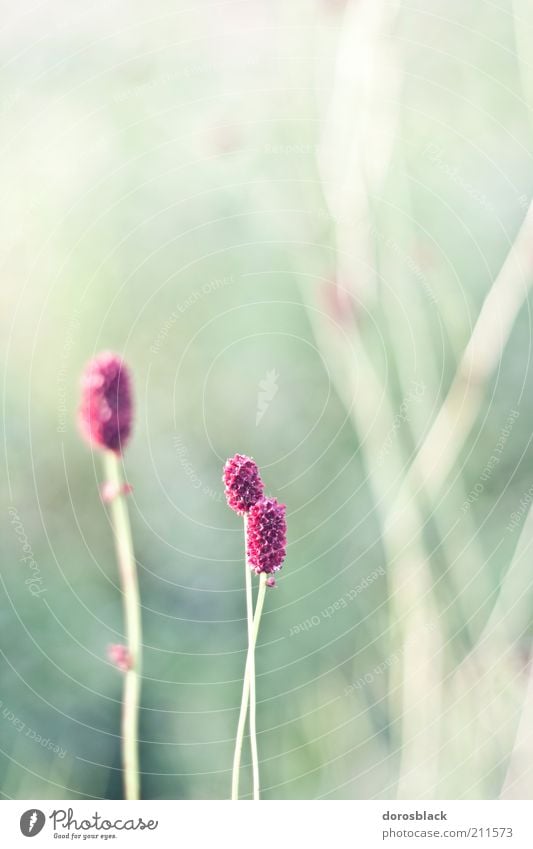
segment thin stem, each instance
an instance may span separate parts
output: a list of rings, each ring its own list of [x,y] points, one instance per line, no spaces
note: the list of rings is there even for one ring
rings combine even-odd
[[[136,563],[134,554],[129,516],[125,497],[121,490],[123,485],[120,468],[119,457],[113,452],[107,451],[104,456],[104,465],[107,482],[114,493],[110,503],[110,510],[123,595],[126,637],[129,659],[129,667],[124,676],[124,684],[121,727],[122,733],[122,756],[126,800],[136,800],[140,798],[140,784],[138,742],[139,708],[141,681],[141,612]]]
[[[257,742],[256,721],[256,692],[255,669],[255,652],[251,659],[250,682],[250,711],[249,715],[250,733],[250,740],[252,764],[253,788],[253,796],[254,800],[259,800],[259,766]],[[247,552],[248,548],[247,529],[248,518],[245,513],[244,518],[245,560],[245,573],[248,637],[248,645],[250,646],[252,639],[254,613],[253,612],[253,604],[251,570],[248,561]]]
[[[232,784],[232,800],[239,800],[239,787],[240,767],[245,725],[250,693],[252,672],[255,668],[255,649],[266,592],[266,574],[261,572],[256,606],[248,649],[244,678],[242,696],[233,763]],[[259,798],[259,781],[257,781],[257,797],[254,794],[254,799]]]

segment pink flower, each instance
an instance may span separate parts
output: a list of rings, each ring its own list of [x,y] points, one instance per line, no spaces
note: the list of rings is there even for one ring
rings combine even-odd
[[[120,644],[110,644],[107,649],[107,655],[110,662],[122,671],[128,671],[131,667],[131,659],[127,646]]]
[[[81,382],[81,400],[78,419],[82,434],[89,442],[99,448],[113,451],[118,454],[122,453],[130,437],[132,426],[133,406],[130,374],[126,365],[118,355],[110,352],[100,354],[89,362],[83,374]]]
[[[263,495],[264,485],[261,479],[257,465],[253,459],[244,455],[236,454],[233,458],[228,459],[224,467],[223,479],[228,506],[237,513],[242,514],[247,513],[250,509]]]
[[[247,536],[248,540],[247,555],[249,564],[257,574],[263,573],[272,573],[280,569],[286,556],[286,506],[277,502],[276,498],[263,497],[252,506],[248,515],[248,525]]]

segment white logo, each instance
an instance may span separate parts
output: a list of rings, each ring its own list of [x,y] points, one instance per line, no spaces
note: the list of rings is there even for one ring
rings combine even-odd
[[[257,402],[256,426],[258,426],[279,389],[277,382],[279,377],[275,369],[268,371],[264,378],[259,383],[259,388]]]

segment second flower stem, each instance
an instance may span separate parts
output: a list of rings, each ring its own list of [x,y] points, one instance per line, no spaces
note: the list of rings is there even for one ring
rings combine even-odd
[[[254,799],[259,799],[259,775],[255,720],[255,649],[266,592],[266,574],[261,572],[256,606],[251,629],[249,628],[249,640],[240,710],[234,755],[232,779],[232,800],[239,800],[239,787],[240,767],[246,719],[251,692],[253,685],[254,697],[253,724],[251,712],[250,719],[250,728],[252,755]],[[251,573],[250,576],[250,599],[251,597]],[[246,562],[247,573],[250,571]],[[247,600],[248,598],[248,582],[247,584]]]
[[[122,588],[129,667],[124,674],[124,685],[122,711],[122,757],[126,800],[136,800],[140,798],[140,782],[138,744],[139,707],[141,680],[141,612],[136,563],[134,554],[129,516],[123,488],[119,456],[111,451],[106,451],[104,458],[106,481],[111,491],[110,510]]]
[[[255,668],[255,652],[251,654],[250,669],[250,711],[249,716],[253,785],[253,799],[258,801],[260,792],[259,785],[259,766],[257,740],[256,725],[256,691]],[[253,634],[253,623],[254,615],[253,611],[252,578],[247,554],[248,548],[247,523],[248,519],[245,514],[244,521],[245,555],[245,572],[248,632],[248,645],[251,645]]]

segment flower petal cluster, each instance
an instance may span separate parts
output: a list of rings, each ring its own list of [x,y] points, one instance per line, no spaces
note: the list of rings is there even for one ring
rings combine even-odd
[[[280,504],[275,498],[263,497],[254,504],[248,513],[247,536],[247,556],[249,564],[257,574],[264,573],[270,574],[280,569],[286,556],[286,535],[287,531],[286,520],[286,508],[284,504]],[[273,586],[271,580],[268,586]]]
[[[264,485],[261,479],[257,465],[253,459],[245,455],[237,454],[228,460],[224,466],[223,479],[225,486],[225,493],[228,505],[231,509],[240,514],[248,513],[251,508],[263,495]]]
[[[81,383],[81,400],[78,419],[81,431],[89,443],[101,449],[113,451],[118,454],[122,453],[131,435],[133,416],[133,404],[131,380],[128,368],[119,356],[110,352],[104,352],[90,361],[83,373]]]

